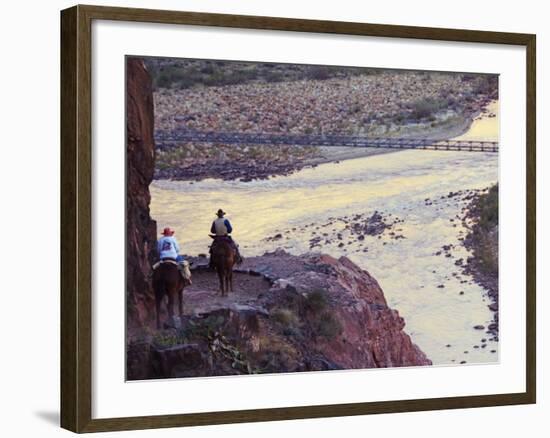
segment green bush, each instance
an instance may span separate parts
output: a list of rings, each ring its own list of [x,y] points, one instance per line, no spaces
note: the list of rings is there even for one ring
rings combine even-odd
[[[305,298],[304,302],[304,306],[305,310],[317,315],[324,311],[327,307],[329,303],[327,295],[325,291],[320,289],[318,289],[309,293]]]
[[[484,229],[489,230],[498,225],[499,215],[499,193],[498,184],[494,184],[486,194],[481,195],[476,206],[479,210],[479,220],[478,225]]]
[[[284,77],[282,73],[278,71],[269,71],[264,73],[265,82],[266,81],[271,83],[280,82],[284,80]]]
[[[447,99],[441,98],[424,98],[417,101],[412,104],[412,111],[411,115],[413,118],[418,120],[426,118],[433,117],[435,113],[448,106],[448,102]]]
[[[473,91],[474,94],[491,96],[495,96],[498,92],[498,76],[494,75],[485,75],[487,76],[482,76],[477,79],[477,83],[474,88]]]
[[[318,80],[324,80],[328,79],[332,76],[331,73],[330,68],[326,66],[310,66],[309,71],[309,76],[311,79]]]
[[[290,327],[291,328],[295,328],[299,326],[299,320],[295,313],[291,310],[287,308],[277,308],[271,312],[271,316],[277,323],[286,328]]]
[[[163,88],[177,88],[184,89],[196,86],[221,86],[237,84],[243,84],[253,81],[274,82],[308,80],[323,80],[335,77],[349,77],[357,75],[379,74],[380,70],[355,67],[316,66],[296,64],[261,63],[230,61],[218,61],[195,59],[158,58],[146,58],[145,62],[153,80],[154,89]]]
[[[479,240],[475,252],[479,262],[479,265],[482,271],[490,273],[498,273],[498,252],[494,249],[497,244],[497,242],[493,240],[497,238],[498,234],[478,233],[475,237]]]
[[[331,340],[338,336],[343,332],[343,328],[339,320],[335,317],[333,313],[329,311],[324,311],[315,322],[313,327],[316,335],[327,339]]]
[[[477,217],[470,236],[473,243],[473,248],[474,256],[480,269],[484,272],[494,274],[498,274],[498,226],[499,220],[498,183],[490,188],[488,192],[479,196],[475,202],[473,208],[474,215]]]

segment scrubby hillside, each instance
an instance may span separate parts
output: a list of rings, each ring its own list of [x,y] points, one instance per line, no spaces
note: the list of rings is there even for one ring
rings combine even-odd
[[[473,120],[491,100],[498,99],[498,76],[492,75],[318,66],[159,58],[146,60],[152,69],[155,83],[155,130],[166,132],[181,129],[193,131],[307,135],[334,134],[379,137],[448,139],[465,133]],[[155,173],[157,179],[197,180],[209,177],[248,180],[290,173],[315,163],[339,160],[333,154],[335,148],[301,147],[282,145],[244,145],[182,142],[159,144]],[[381,149],[357,151],[364,155],[381,152]]]

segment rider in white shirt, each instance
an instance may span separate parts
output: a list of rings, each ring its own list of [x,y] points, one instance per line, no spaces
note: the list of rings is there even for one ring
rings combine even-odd
[[[174,236],[174,232],[171,228],[167,227],[162,232],[163,237],[158,240],[157,247],[159,255],[161,260],[170,259],[176,261],[179,254],[180,248],[178,242]]]
[[[157,247],[160,259],[160,261],[153,266],[155,270],[162,261],[172,261],[176,263],[184,279],[190,284],[192,284],[191,277],[191,273],[189,267],[189,262],[186,261],[183,256],[179,255],[180,249],[179,245],[174,235],[175,231],[169,227],[165,227],[162,233],[163,237],[158,240]]]

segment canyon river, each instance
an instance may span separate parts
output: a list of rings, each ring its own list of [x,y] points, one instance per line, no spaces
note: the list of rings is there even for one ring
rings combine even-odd
[[[468,203],[464,191],[484,189],[498,181],[498,153],[404,150],[398,152],[323,164],[313,168],[306,168],[291,175],[247,182],[208,179],[198,182],[158,180],[151,185],[151,215],[161,229],[166,226],[174,228],[184,254],[195,255],[208,252],[210,226],[218,207],[226,210],[234,228],[234,237],[238,242],[244,257],[262,254],[280,247],[294,254],[318,251],[338,257],[345,255],[378,280],[391,307],[397,309],[406,322],[406,330],[415,342],[436,365],[467,363],[488,363],[498,361],[498,343],[482,330],[473,329],[477,325],[487,326],[492,320],[485,291],[454,262],[470,255],[460,241],[468,232],[462,223],[463,209]],[[339,233],[344,233],[346,222],[340,218],[362,214],[369,218],[376,211],[392,220],[398,218],[396,234],[404,238],[367,236],[361,241],[348,236],[342,241],[332,238]],[[491,140],[498,139],[498,103],[494,102],[488,109],[494,116],[483,116],[474,121],[469,131],[459,138]],[[320,244],[311,248],[311,239],[321,236]],[[448,196],[461,191],[461,196]]]

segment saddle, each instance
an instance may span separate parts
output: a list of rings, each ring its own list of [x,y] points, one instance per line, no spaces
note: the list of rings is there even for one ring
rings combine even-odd
[[[166,259],[165,260],[161,260],[157,262],[153,265],[153,270],[155,270],[161,265],[166,263],[171,264],[177,267],[178,267],[178,263],[174,260]]]
[[[227,243],[232,249],[236,251],[237,249],[235,244],[231,237],[226,235],[227,236],[220,236],[209,234],[209,235],[213,240],[211,246],[210,244],[210,249],[211,251],[220,244],[223,243]]]
[[[224,236],[210,235],[210,236],[213,240],[213,244],[222,242],[233,243],[233,241],[231,237],[229,236]]]
[[[224,242],[228,243],[230,247],[234,252],[237,258],[237,264],[241,264],[243,262],[243,258],[240,254],[239,249],[236,243],[230,235],[221,236],[210,234],[208,235],[214,240],[210,246],[210,252],[211,256],[215,247],[220,243]],[[212,264],[212,259],[211,262]]]

